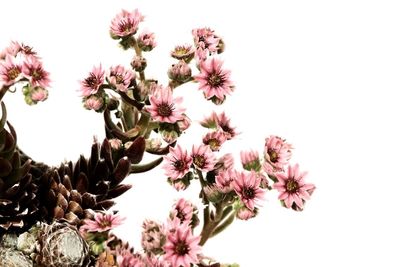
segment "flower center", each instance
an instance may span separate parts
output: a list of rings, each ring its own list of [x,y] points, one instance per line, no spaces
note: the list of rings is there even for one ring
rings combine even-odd
[[[182,210],[178,209],[180,210],[177,210],[177,216],[176,214],[177,218],[179,218],[181,222],[184,222],[185,220],[185,215]]]
[[[98,84],[98,80],[96,76],[93,74],[91,74],[90,77],[89,77],[85,79],[85,83],[86,83],[88,87],[93,88],[97,88]]]
[[[99,224],[101,228],[106,228],[111,226],[111,222],[109,221],[104,220],[106,221],[101,221]]]
[[[206,160],[203,155],[198,155],[194,156],[194,164],[197,166],[201,168],[204,167]]]
[[[181,160],[177,160],[173,163],[173,167],[174,166],[176,170],[181,171],[183,171],[185,169],[185,165],[183,161]]]
[[[124,21],[119,24],[119,31],[124,34],[129,34],[131,32],[132,28],[132,24],[126,21]]]
[[[180,256],[184,256],[184,255],[188,254],[189,250],[189,248],[187,244],[186,243],[186,242],[180,240],[175,246],[175,248],[174,252]]]
[[[233,136],[234,135],[234,131],[230,126],[226,124],[224,124],[220,125],[221,128],[224,132],[229,134]]]
[[[222,77],[215,73],[211,74],[210,75],[208,78],[208,81],[209,85],[214,86],[212,87],[220,86],[223,82],[223,81]]]
[[[33,70],[31,75],[34,80],[38,80],[42,79],[42,71],[41,73],[40,69],[35,69]]]
[[[218,140],[214,138],[212,139],[210,139],[205,142],[207,146],[208,144],[213,151],[220,149],[218,148],[220,148],[220,144]]]
[[[189,52],[188,49],[187,49],[184,47],[179,47],[175,50],[175,54],[179,56],[181,56],[185,55]]]
[[[121,74],[117,74],[116,76],[115,74],[116,79],[116,83],[119,84],[123,83],[124,82],[124,78]]]
[[[14,68],[11,68],[8,72],[9,79],[12,80],[16,79],[20,73],[19,69],[16,67],[12,67]]]
[[[255,193],[254,188],[248,187],[247,187],[243,189],[243,195],[245,199],[253,199],[255,197]]]
[[[270,158],[270,160],[272,163],[276,163],[277,162],[279,157],[277,152],[271,149],[270,150],[269,148],[267,152]]]
[[[291,178],[286,182],[286,188],[287,192],[292,193],[298,192],[297,191],[299,187],[298,183],[295,179]]]
[[[158,106],[157,110],[158,114],[163,117],[167,117],[171,116],[173,110],[173,106],[171,103],[170,105],[166,103],[162,103]]]

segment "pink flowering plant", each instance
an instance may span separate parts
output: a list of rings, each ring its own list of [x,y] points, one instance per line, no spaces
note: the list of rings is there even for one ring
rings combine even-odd
[[[222,264],[203,255],[202,248],[210,238],[217,236],[236,220],[249,220],[257,215],[268,192],[272,190],[278,190],[278,199],[283,207],[297,211],[302,211],[316,187],[305,180],[307,175],[298,165],[290,162],[293,146],[283,138],[273,135],[266,137],[264,146],[257,150],[251,149],[224,154],[220,153],[221,147],[238,135],[240,127],[234,127],[228,114],[214,111],[209,112],[200,123],[207,131],[200,140],[193,140],[191,147],[186,147],[179,142],[180,136],[190,128],[192,121],[185,113],[189,108],[182,97],[176,97],[175,93],[181,85],[190,83],[204,94],[204,100],[219,106],[236,90],[230,71],[221,58],[225,45],[221,37],[209,28],[197,28],[192,31],[193,44],[177,44],[169,55],[176,60],[166,72],[169,79],[168,84],[159,84],[157,80],[148,78],[146,74],[147,61],[145,55],[156,47],[158,41],[155,34],[141,29],[144,17],[137,9],[131,12],[123,10],[111,20],[110,34],[124,50],[132,50],[134,54],[130,66],[119,65],[111,66],[96,65],[81,79],[79,90],[84,108],[102,114],[104,118],[106,139],[101,146],[100,152],[95,150],[92,155],[100,155],[101,161],[82,160],[74,167],[84,173],[89,169],[105,178],[92,185],[89,179],[79,178],[85,174],[70,174],[75,180],[63,182],[67,178],[59,177],[45,187],[57,191],[57,206],[45,215],[35,216],[36,220],[62,220],[75,226],[89,247],[89,266],[164,266],[173,267],[238,266]],[[107,211],[114,204],[110,199],[116,197],[129,190],[130,186],[119,183],[129,174],[147,172],[159,165],[164,170],[165,180],[177,191],[185,190],[190,186],[198,186],[202,207],[197,207],[189,200],[180,198],[172,205],[163,222],[147,219],[142,223],[141,248],[134,250],[128,243],[113,234],[111,230],[125,222],[119,213]],[[21,83],[26,103],[31,105],[47,99],[50,79],[35,51],[30,47],[13,41],[0,55],[1,99],[7,91],[13,91]],[[142,163],[143,153],[157,155],[157,159]],[[234,153],[240,155],[241,169],[234,165]],[[0,175],[0,204],[9,205],[2,197],[2,179]],[[2,101],[3,112],[1,130],[4,126],[5,106]],[[5,212],[0,206],[0,217],[6,217]],[[8,222],[9,229],[13,224]],[[4,226],[7,222],[0,221]]]

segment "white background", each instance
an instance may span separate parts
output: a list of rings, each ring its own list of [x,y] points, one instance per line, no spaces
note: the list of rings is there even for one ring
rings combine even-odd
[[[9,118],[17,129],[20,146],[34,158],[52,164],[57,164],[65,159],[75,160],[81,152],[88,156],[93,135],[103,138],[103,124],[101,115],[83,110],[76,91],[79,87],[77,80],[84,78],[93,65],[100,63],[107,67],[119,63],[128,65],[132,55],[119,49],[116,43],[108,37],[109,22],[121,8],[131,9],[138,8],[146,15],[144,27],[156,33],[159,46],[148,56],[149,66],[148,75],[166,83],[166,70],[173,61],[167,55],[174,45],[192,41],[190,29],[210,25],[226,41],[225,66],[231,70],[237,89],[223,107],[242,133],[237,140],[226,146],[225,152],[231,151],[238,155],[240,148],[253,148],[262,151],[265,136],[276,134],[284,137],[295,146],[293,163],[300,162],[302,170],[309,170],[308,180],[316,184],[317,189],[303,213],[297,213],[281,208],[273,192],[269,193],[259,216],[248,222],[236,221],[230,229],[205,245],[204,252],[222,261],[239,263],[243,266],[399,266],[398,252],[400,236],[398,151],[400,147],[399,113],[400,57],[400,8],[395,1],[287,1],[143,1],[12,1],[1,2],[0,29],[0,47],[4,47],[12,40],[19,40],[33,46],[41,55],[53,81],[49,100],[34,107],[26,107],[20,93],[6,96]],[[161,170],[144,175],[131,176],[127,181],[135,187],[120,199],[118,207],[123,215],[128,216],[125,226],[117,232],[138,247],[141,221],[146,217],[164,220],[173,201],[178,196],[166,182]],[[205,102],[194,84],[178,89],[186,98],[185,104],[193,120],[199,120],[215,106]],[[183,138],[182,143],[200,142],[199,128],[195,128]],[[195,190],[190,190],[184,194],[195,200]]]

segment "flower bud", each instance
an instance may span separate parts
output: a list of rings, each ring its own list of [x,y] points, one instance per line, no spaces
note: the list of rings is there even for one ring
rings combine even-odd
[[[24,97],[25,95],[25,100],[28,105],[33,105],[38,103],[36,102],[41,102],[46,100],[48,97],[48,90],[39,86],[37,86],[33,88],[31,86],[27,85],[28,86],[24,86],[23,91]]]
[[[209,201],[213,203],[217,203],[221,201],[223,199],[224,195],[220,192],[216,186],[210,185],[212,186],[207,186],[203,188],[203,191]]]
[[[177,121],[177,125],[178,125],[180,131],[182,132],[186,130],[190,127],[191,123],[191,121],[189,117],[184,114],[183,115],[183,120]]]
[[[183,83],[188,81],[191,77],[191,70],[189,66],[185,61],[182,60],[177,63],[178,64],[173,64],[168,71],[168,75],[171,80],[176,81]]]
[[[140,56],[136,56],[132,59],[131,64],[132,68],[136,71],[140,72],[144,70],[146,68],[147,64],[147,62],[145,58]]]
[[[169,144],[170,144],[176,141],[179,136],[177,132],[173,130],[169,131],[168,130],[165,130],[161,131],[161,133],[163,140]]]
[[[252,218],[256,216],[258,211],[258,210],[256,207],[253,211],[249,209],[245,206],[243,206],[237,210],[236,217],[241,220],[247,220]]]
[[[106,100],[106,96],[105,94],[102,96],[98,94],[94,94],[87,97],[84,97],[83,100],[84,108],[85,108],[89,110],[93,110],[97,112],[102,112],[106,106],[105,104]]]
[[[148,139],[144,140],[146,141],[146,149],[153,150],[158,150],[161,146],[161,139],[157,138],[150,138],[152,139]]]
[[[116,138],[115,138],[108,140],[110,144],[112,149],[115,151],[116,151],[120,150],[123,146],[122,141]]]
[[[143,51],[147,52],[150,51],[156,46],[155,35],[156,34],[148,32],[144,32],[140,34],[137,41],[138,43],[139,48]]]

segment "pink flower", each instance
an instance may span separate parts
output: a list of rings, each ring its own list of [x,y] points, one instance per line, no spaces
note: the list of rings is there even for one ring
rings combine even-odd
[[[172,218],[177,217],[180,221],[181,224],[187,222],[191,222],[195,209],[194,205],[190,202],[182,198],[180,198],[175,204],[172,211],[171,210],[170,217]]]
[[[98,67],[93,67],[92,71],[89,73],[88,77],[81,81],[81,88],[80,88],[82,96],[87,96],[92,95],[97,93],[101,85],[103,84],[105,71],[102,68],[100,64]]]
[[[209,28],[201,28],[197,29],[192,29],[192,34],[194,38],[194,42],[196,46],[196,56],[197,60],[202,61],[206,60],[208,55],[214,53],[218,51],[219,44],[220,42],[220,38],[214,34],[214,31]]]
[[[227,140],[226,135],[221,131],[214,131],[206,134],[203,138],[203,142],[205,145],[209,145],[212,151],[219,151],[219,150],[224,142]]]
[[[32,90],[31,94],[31,98],[34,102],[45,101],[47,99],[48,95],[48,90],[44,88],[40,87],[36,87]]]
[[[145,31],[139,35],[138,38],[137,43],[138,41],[138,46],[144,51],[151,51],[156,45],[157,44],[155,40],[155,34],[151,32]]]
[[[254,171],[246,173],[244,172],[237,172],[234,180],[232,183],[235,191],[241,200],[249,210],[254,210],[256,204],[259,200],[263,199],[264,191],[260,187],[260,179]]]
[[[103,232],[108,231],[122,224],[125,219],[116,214],[108,213],[97,212],[93,220],[89,219],[84,219],[84,224],[80,227],[80,231],[87,232]]]
[[[162,251],[162,245],[163,245],[165,241],[165,237],[163,227],[158,223],[154,221],[150,220],[145,220],[142,225],[143,231],[142,233],[141,244],[144,250],[147,252],[156,254]]]
[[[146,266],[142,258],[139,254],[135,253],[128,249],[117,250],[117,262],[119,267],[146,267]]]
[[[214,111],[213,111],[210,116],[204,118],[200,123],[203,127],[215,129],[220,129],[225,133],[227,140],[229,140],[236,136],[237,134],[234,127],[231,126],[230,120],[231,119],[226,116],[225,112],[218,114]]]
[[[211,52],[216,52],[220,39],[220,38],[215,35],[214,30],[213,30],[209,28],[197,28],[199,29],[194,29],[192,30],[192,34],[194,38],[194,41],[197,47],[199,47],[203,49],[207,49]]]
[[[183,149],[179,144],[175,148],[171,147],[169,149],[169,153],[168,155],[164,157],[165,161],[165,163],[163,167],[166,171],[166,175],[172,179],[173,180],[184,177],[189,171],[190,167],[192,163],[192,158],[188,153],[187,151]]]
[[[161,257],[156,258],[156,256],[152,255],[150,256],[149,256],[145,259],[147,264],[146,266],[151,267],[169,267],[172,266],[168,263]]]
[[[13,57],[16,57],[17,55],[21,50],[22,49],[21,44],[18,43],[20,42],[12,41],[9,46],[2,51],[0,53],[0,59],[4,59],[9,55]]]
[[[294,166],[289,166],[286,173],[277,173],[276,177],[279,181],[272,186],[280,192],[280,194],[278,197],[284,204],[288,208],[292,208],[296,210],[302,210],[304,205],[305,200],[309,199],[315,188],[314,184],[306,184],[304,180],[307,173],[306,172],[300,173],[298,163]]]
[[[48,72],[44,70],[42,64],[38,59],[37,57],[30,55],[31,56],[27,56],[25,61],[24,62],[22,67],[22,71],[26,77],[30,79],[30,82],[32,86],[39,86],[44,88],[48,87],[50,83],[49,74]]]
[[[179,106],[183,99],[180,97],[173,99],[172,94],[172,90],[168,87],[164,88],[161,88],[154,93],[154,94],[150,96],[149,101],[150,99],[150,105],[147,109],[153,119],[160,122],[174,123],[178,121],[183,119],[183,113],[185,109]]]
[[[201,247],[199,246],[200,236],[193,236],[191,228],[184,224],[176,228],[176,231],[168,233],[167,238],[166,244],[164,245],[164,249],[166,253],[164,256],[164,260],[170,262],[172,265],[172,267],[188,267],[194,264],[199,262],[198,255],[201,251]]]
[[[222,171],[230,170],[233,169],[234,165],[234,158],[232,154],[230,153],[226,153],[228,154],[224,154],[221,158],[220,157],[215,165],[215,171],[218,173]]]
[[[118,14],[114,18],[111,23],[110,32],[113,37],[126,37],[135,34],[137,31],[139,23],[143,21],[144,20],[144,16],[137,10],[139,9],[135,9],[133,12],[129,12],[125,10],[123,10]]]
[[[236,171],[232,169],[228,170],[219,172],[215,179],[216,185],[218,190],[222,193],[228,193],[233,191],[233,180],[234,182],[236,175],[237,177]]]
[[[176,59],[180,60],[184,60],[186,63],[190,62],[191,59],[193,59],[195,51],[192,45],[184,44],[186,45],[179,45],[175,47],[173,51],[171,51],[171,56]]]
[[[266,138],[264,151],[264,155],[266,162],[272,166],[276,171],[278,171],[282,170],[285,165],[287,165],[291,157],[291,152],[292,146],[289,144],[283,139],[277,136],[271,135],[270,137]]]
[[[0,61],[0,78],[2,82],[6,85],[11,85],[15,83],[18,79],[19,78],[22,71],[22,67],[16,64],[15,65],[13,58],[8,53],[5,58],[5,61]]]
[[[249,150],[251,151],[242,151],[240,152],[241,162],[243,166],[243,168],[249,171],[253,170],[258,171],[261,169],[261,166],[258,152],[253,150]]]
[[[193,159],[193,163],[197,169],[201,170],[202,171],[210,171],[213,169],[216,162],[216,159],[214,154],[208,145],[202,145],[198,146],[193,146],[191,155]]]
[[[200,63],[200,74],[195,76],[195,80],[199,82],[199,89],[203,91],[206,98],[210,99],[214,97],[220,100],[220,101],[224,101],[226,96],[232,92],[233,92],[233,85],[230,79],[230,71],[222,69],[222,61],[215,58]]]
[[[121,65],[113,66],[110,70],[110,75],[109,80],[110,84],[114,86],[117,90],[123,92],[127,92],[127,90],[132,80],[135,79],[135,74],[132,70],[126,69]]]

